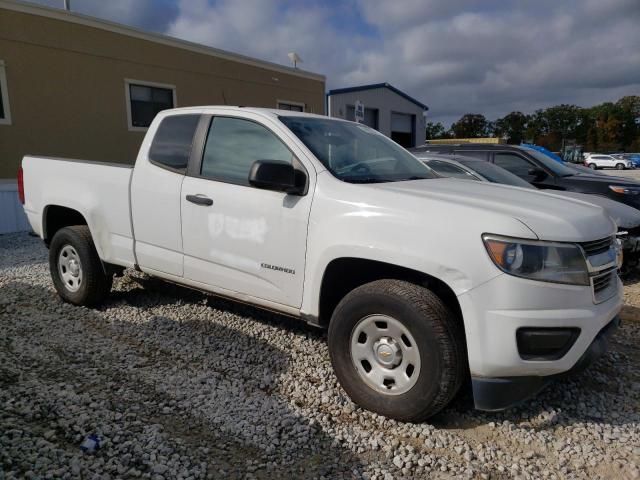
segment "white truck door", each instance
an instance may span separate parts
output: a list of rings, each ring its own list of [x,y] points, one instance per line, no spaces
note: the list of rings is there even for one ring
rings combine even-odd
[[[180,196],[182,184],[191,152],[193,137],[200,118],[198,114],[169,115],[161,120],[155,133],[150,130],[141,147],[132,178],[131,185],[131,211],[135,242],[135,251],[138,264],[143,271],[160,272],[176,276],[183,276],[183,263],[180,208]]]
[[[215,116],[211,121],[204,144],[201,163],[194,175],[185,177],[181,193],[184,264],[184,275],[187,279],[228,291],[233,296],[246,295],[293,307],[300,307],[302,300],[308,221],[312,195],[294,196],[285,193],[254,188],[248,182],[250,169],[255,160],[277,160],[290,162],[301,169],[305,169],[277,133],[258,122],[245,118]]]

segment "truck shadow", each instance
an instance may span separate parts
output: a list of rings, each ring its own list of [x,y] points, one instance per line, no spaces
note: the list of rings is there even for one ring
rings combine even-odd
[[[149,454],[181,459],[191,465],[191,472],[213,473],[216,478],[305,478],[314,477],[349,478],[361,476],[363,467],[360,459],[349,450],[342,448],[313,421],[305,418],[279,393],[278,379],[292,360],[285,350],[264,340],[259,331],[253,336],[193,312],[182,317],[174,310],[161,314],[162,302],[153,304],[156,294],[133,289],[118,293],[99,312],[62,303],[52,290],[19,282],[8,282],[3,284],[0,299],[0,318],[4,340],[0,342],[0,403],[27,395],[39,409],[37,415],[18,409],[5,411],[5,417],[22,425],[24,458],[45,430],[54,429],[56,434],[51,440],[63,464],[74,456],[80,460],[80,470],[85,476],[94,473],[95,456],[80,454],[79,445],[85,435],[96,433],[103,438],[103,447],[95,454],[106,462],[112,457],[127,458],[127,468],[151,473],[155,465]],[[170,285],[160,289],[169,304],[180,298],[185,303],[202,303],[202,294]],[[17,461],[13,466],[19,476],[35,466]],[[134,314],[140,305],[154,304],[154,312]],[[248,307],[237,306],[236,313],[246,316]],[[270,314],[251,310],[253,319]]]
[[[534,398],[503,412],[481,412],[474,409],[470,385],[464,387],[450,406],[428,422],[439,428],[473,428],[478,425],[502,422],[521,423],[527,425],[532,417],[538,429],[553,428],[559,425],[586,422],[617,424],[629,423],[628,417],[620,413],[626,404],[628,412],[637,416],[639,401],[629,403],[628,398],[638,398],[638,393],[631,390],[635,381],[631,378],[640,365],[639,350],[635,345],[623,346],[619,339],[623,337],[622,332],[617,333],[607,354],[584,372],[570,377],[555,380]],[[144,306],[151,302],[173,304],[179,300],[196,303],[203,302],[215,308],[270,324],[291,331],[296,331],[308,337],[325,342],[324,332],[297,320],[268,312],[249,306],[211,296],[152,278],[142,277],[128,280],[148,292],[143,295],[135,288],[131,293],[121,292],[121,300],[136,305]],[[631,316],[639,320],[635,325],[640,325],[640,310],[635,307],[624,306],[622,318]],[[629,357],[631,366],[621,371],[619,355]],[[635,328],[624,321],[622,329]],[[594,404],[595,396],[599,409],[587,407]]]

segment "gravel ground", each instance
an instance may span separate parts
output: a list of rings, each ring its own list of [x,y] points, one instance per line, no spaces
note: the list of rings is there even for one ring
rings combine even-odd
[[[330,365],[324,333],[292,320],[183,289],[132,272],[116,282],[109,302],[98,311],[62,304],[52,289],[44,249],[39,240],[19,233],[0,237],[0,479],[21,478],[363,478],[380,479],[403,478],[640,478],[640,352],[637,339],[640,328],[640,284],[627,286],[623,326],[614,338],[610,353],[582,375],[555,382],[535,399],[509,411],[489,414],[472,410],[467,392],[428,424],[402,424],[358,409],[337,384]],[[84,454],[79,445],[92,433],[102,441],[98,451]]]

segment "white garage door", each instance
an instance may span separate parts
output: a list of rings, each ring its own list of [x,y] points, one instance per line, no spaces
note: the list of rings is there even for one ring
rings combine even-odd
[[[408,133],[412,133],[412,115],[407,114],[393,113],[392,111],[391,118],[391,131],[394,132]]]

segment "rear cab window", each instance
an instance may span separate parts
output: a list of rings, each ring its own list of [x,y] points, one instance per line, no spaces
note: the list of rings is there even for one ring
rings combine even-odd
[[[161,122],[154,136],[148,155],[149,161],[157,166],[179,173],[185,173],[188,165],[192,147],[194,134],[200,120],[200,114],[185,114],[183,115],[171,115],[164,118]]]

